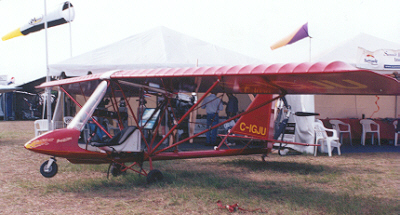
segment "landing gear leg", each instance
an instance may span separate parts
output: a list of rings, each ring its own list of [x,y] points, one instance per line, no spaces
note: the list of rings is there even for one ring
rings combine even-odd
[[[40,172],[44,177],[49,178],[50,178],[56,175],[58,171],[58,165],[57,165],[55,157],[53,157],[46,161],[42,164],[40,168]]]
[[[266,162],[265,158],[267,157],[267,154],[262,154],[261,156],[262,162]]]

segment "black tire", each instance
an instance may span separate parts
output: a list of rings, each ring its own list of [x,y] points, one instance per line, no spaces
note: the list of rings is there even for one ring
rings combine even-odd
[[[122,171],[121,170],[122,166],[119,164],[113,163],[110,168],[110,172],[112,175],[112,176],[116,177],[120,175],[121,175]]]
[[[50,178],[56,175],[58,171],[58,166],[56,162],[54,160],[53,162],[49,169],[45,170],[45,168],[47,165],[49,161],[45,161],[41,166],[40,168],[40,172],[44,177],[49,178]]]
[[[288,155],[289,149],[284,147],[283,147],[279,149],[278,153],[280,156],[284,156]]]
[[[163,176],[162,172],[156,169],[154,169],[150,171],[147,176],[146,180],[148,184],[154,183],[157,182],[162,181],[164,177]]]

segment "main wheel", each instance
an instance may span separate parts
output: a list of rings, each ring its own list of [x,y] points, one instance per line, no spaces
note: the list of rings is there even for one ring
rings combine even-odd
[[[123,167],[119,164],[113,163],[110,168],[110,173],[111,171],[112,176],[116,177],[120,175],[122,173],[121,168]]]
[[[160,181],[164,180],[163,179],[163,175],[162,172],[156,169],[154,169],[150,171],[147,176],[146,180],[148,184],[154,183]]]
[[[284,156],[288,154],[289,150],[288,148],[283,148],[279,150],[278,153],[280,156]]]
[[[58,166],[56,162],[54,160],[52,163],[49,168],[46,168],[49,161],[45,161],[41,166],[40,168],[40,172],[44,177],[49,178],[50,178],[56,175],[58,171]]]

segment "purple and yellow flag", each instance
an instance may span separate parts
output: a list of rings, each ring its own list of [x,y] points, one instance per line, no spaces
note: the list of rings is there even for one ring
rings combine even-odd
[[[297,29],[292,33],[286,37],[282,39],[270,46],[271,50],[273,50],[289,44],[291,44],[300,40],[306,37],[309,37],[308,30],[308,22]]]

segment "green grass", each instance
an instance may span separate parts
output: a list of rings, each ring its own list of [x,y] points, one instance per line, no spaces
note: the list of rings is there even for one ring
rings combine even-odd
[[[59,183],[45,185],[47,194],[54,192],[62,192],[83,193],[90,196],[107,195],[120,191],[139,192],[141,196],[147,193],[156,193],[166,201],[162,206],[166,208],[186,206],[193,207],[199,204],[204,205],[214,204],[218,200],[231,204],[238,202],[249,208],[257,208],[268,209],[271,214],[385,214],[394,214],[399,210],[398,203],[393,199],[381,199],[368,194],[356,195],[346,190],[360,191],[365,186],[370,186],[374,189],[379,189],[373,181],[365,181],[357,175],[351,176],[345,180],[341,179],[346,171],[319,164],[290,162],[286,161],[276,161],[264,163],[250,159],[234,159],[214,162],[214,165],[221,168],[232,169],[239,168],[244,172],[249,171],[253,174],[265,175],[270,174],[282,174],[283,180],[250,180],[237,174],[222,174],[212,169],[173,169],[173,161],[159,162],[155,165],[158,169],[168,169],[164,173],[164,181],[148,185],[144,177],[132,172],[108,180],[104,177],[89,179],[80,179]],[[108,170],[106,165],[79,165],[67,170],[73,172],[83,172],[99,171],[104,173]],[[211,164],[207,161],[201,162],[195,163],[200,167]],[[115,202],[115,207],[125,207],[124,202]],[[345,189],[341,189],[342,186],[337,186],[336,181],[343,183]],[[323,187],[310,186],[310,184],[322,185]],[[185,165],[185,161],[180,161],[180,165]]]
[[[216,203],[219,199],[224,205],[237,203],[243,208],[268,210],[268,214],[332,214],[336,215],[347,214],[400,214],[400,192],[399,183],[400,155],[395,153],[345,154],[331,157],[302,155],[281,157],[275,154],[269,155],[262,163],[259,155],[220,158],[211,158],[154,162],[153,167],[163,172],[165,180],[152,184],[146,184],[146,178],[130,171],[126,174],[116,177],[107,178],[108,165],[80,165],[72,164],[62,158],[56,159],[60,170],[55,177],[47,179],[41,176],[38,168],[49,156],[39,155],[23,149],[23,145],[32,135],[32,131],[18,136],[8,132],[9,123],[3,123],[1,132],[0,157],[3,165],[0,171],[0,214],[130,214],[231,214],[226,210],[219,209]],[[31,128],[32,122],[26,122],[26,128]],[[149,171],[149,164],[145,162],[144,169]],[[237,214],[254,214],[252,213],[233,213]],[[17,129],[17,133],[25,129]]]

